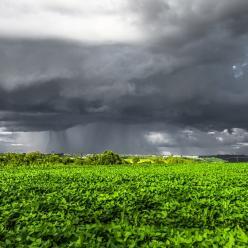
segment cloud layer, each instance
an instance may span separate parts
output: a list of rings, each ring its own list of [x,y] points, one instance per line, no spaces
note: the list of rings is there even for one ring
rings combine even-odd
[[[0,11],[0,121],[2,127],[11,132],[24,132],[22,139],[41,131],[38,148],[50,150],[63,146],[65,151],[78,151],[78,146],[84,146],[87,152],[110,148],[127,153],[135,152],[140,153],[161,152],[161,145],[148,138],[150,134],[155,134],[162,139],[165,133],[174,137],[166,147],[174,147],[172,152],[193,153],[208,153],[214,150],[210,147],[215,147],[216,152],[236,152],[240,149],[246,154],[245,145],[238,145],[247,141],[233,137],[224,149],[216,138],[226,129],[235,137],[241,135],[230,130],[241,130],[245,137],[248,120],[246,113],[248,105],[247,67],[248,57],[248,4],[246,0],[228,1],[179,0],[107,1],[93,1],[89,5],[80,1],[38,1],[34,3],[28,0],[20,1],[2,1]],[[196,141],[192,144],[180,134],[190,129]],[[73,141],[74,132],[80,133],[82,141]],[[57,138],[48,134],[55,133],[68,138]],[[97,129],[99,140],[95,141]],[[127,130],[124,137],[122,130]],[[210,131],[215,133],[209,137]]]

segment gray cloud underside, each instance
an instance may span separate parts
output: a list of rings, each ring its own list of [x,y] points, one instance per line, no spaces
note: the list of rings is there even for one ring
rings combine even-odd
[[[245,50],[244,45],[234,46],[224,51],[225,47],[219,47],[225,59],[216,56],[215,61],[208,62],[197,60],[197,50],[192,50],[191,60],[194,53],[196,61],[184,64],[181,58],[166,59],[166,55],[154,53],[146,47],[137,48],[132,46],[114,45],[95,47],[52,41],[5,41],[0,42],[0,48],[3,54],[1,61],[1,73],[0,102],[1,109],[0,120],[7,123],[14,130],[48,130],[65,129],[74,125],[101,121],[133,124],[140,123],[174,123],[178,125],[195,126],[200,128],[217,129],[236,127],[246,128],[248,118],[245,114],[247,107],[247,74],[237,80],[233,77],[231,69],[234,61],[241,58],[235,54]],[[214,59],[216,53],[212,51]]]

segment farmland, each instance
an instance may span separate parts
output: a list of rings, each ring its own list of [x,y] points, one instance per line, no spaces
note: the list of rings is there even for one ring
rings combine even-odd
[[[199,163],[147,165],[142,164],[122,165],[99,165],[55,164],[48,166],[0,166],[0,247],[225,247],[248,247],[248,164],[242,163],[208,163]]]

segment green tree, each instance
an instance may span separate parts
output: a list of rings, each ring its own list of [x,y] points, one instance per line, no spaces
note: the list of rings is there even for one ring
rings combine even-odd
[[[135,156],[132,160],[133,163],[136,164],[140,161],[140,158],[136,157]]]
[[[123,164],[124,162],[120,156],[119,155],[119,154],[112,152],[114,151],[109,150],[108,151],[104,151],[103,153],[99,155],[98,164],[106,165],[119,164]]]

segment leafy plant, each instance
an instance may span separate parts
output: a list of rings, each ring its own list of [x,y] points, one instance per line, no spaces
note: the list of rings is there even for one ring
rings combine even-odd
[[[54,156],[56,162],[59,157],[59,162],[50,163],[46,166],[33,166],[29,164],[21,166],[0,166],[0,247],[248,247],[247,225],[248,213],[248,187],[247,183],[248,167],[245,163],[234,164],[226,163],[179,163],[175,166],[167,166],[155,164],[134,166],[124,165],[84,165],[80,166],[73,160],[70,166],[61,164],[61,156]],[[119,159],[116,155],[106,151],[100,161],[99,155],[95,155],[84,158],[78,157],[79,161],[107,162],[116,163]],[[18,161],[24,161],[25,155],[16,156],[11,154],[4,155],[14,163]],[[38,161],[40,154],[31,154],[28,161]]]

